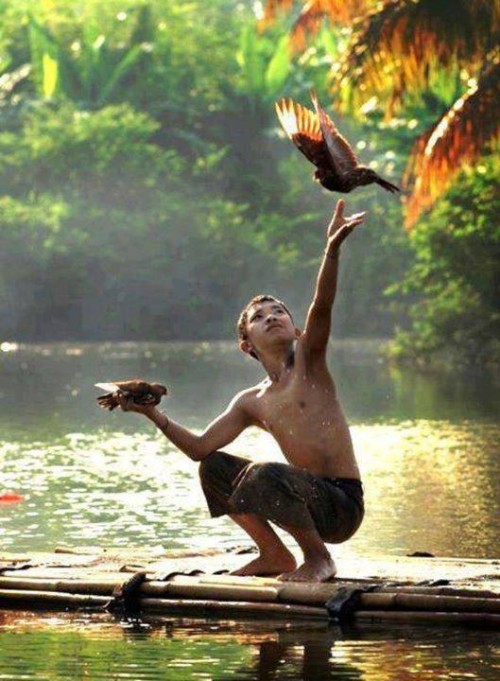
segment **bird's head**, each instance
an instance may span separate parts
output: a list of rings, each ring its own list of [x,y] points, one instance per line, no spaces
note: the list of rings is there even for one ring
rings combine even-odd
[[[161,395],[167,395],[168,393],[168,389],[164,386],[160,384],[156,383],[151,383],[151,388],[157,393]]]

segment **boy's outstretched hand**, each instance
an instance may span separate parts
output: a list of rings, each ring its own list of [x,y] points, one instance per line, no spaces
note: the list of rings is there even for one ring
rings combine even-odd
[[[346,217],[344,215],[345,202],[341,198],[337,203],[335,211],[327,231],[327,253],[332,255],[337,252],[341,245],[348,235],[352,232],[355,227],[364,222],[366,213],[362,212]]]
[[[155,410],[156,406],[155,404],[139,404],[135,402],[132,396],[127,396],[122,393],[117,393],[117,400],[121,409],[125,412],[129,411],[145,415],[151,414]]]

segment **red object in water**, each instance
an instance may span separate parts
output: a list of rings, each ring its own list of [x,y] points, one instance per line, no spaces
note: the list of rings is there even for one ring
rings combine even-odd
[[[0,503],[14,503],[23,501],[25,499],[20,495],[15,493],[9,492],[5,492],[7,493],[0,494]]]

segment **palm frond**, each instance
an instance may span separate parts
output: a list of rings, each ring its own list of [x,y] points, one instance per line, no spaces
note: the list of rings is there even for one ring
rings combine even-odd
[[[474,163],[490,143],[498,142],[500,135],[500,120],[497,115],[500,105],[500,60],[496,60],[484,73],[477,83],[470,88],[468,92],[458,99],[453,106],[433,128],[417,139],[410,158],[405,179],[405,185],[410,186],[414,180],[413,192],[406,202],[406,225],[409,230],[414,225],[421,213],[430,208],[438,197],[450,184],[453,179],[465,165]]]
[[[343,0],[304,0],[304,5],[291,30],[291,42],[295,50],[302,51],[306,48],[308,38],[318,31],[324,18],[328,18],[332,24],[349,25],[357,18],[366,14],[367,10],[374,5],[375,0],[351,0],[347,2]],[[294,4],[293,0],[268,0],[265,7],[264,16],[260,23],[260,28],[265,28],[275,20],[279,11],[287,12],[293,8]]]
[[[263,15],[259,22],[259,29],[264,30],[275,22],[280,12],[285,13],[293,9],[296,0],[266,0]]]
[[[331,24],[350,25],[358,18],[366,14],[366,12],[371,4],[370,0],[351,0],[351,2],[346,2],[342,0],[309,0],[305,5],[293,26],[291,34],[291,38],[292,44],[297,51],[304,51],[306,47],[309,36],[314,35],[319,29],[325,16],[329,18]]]
[[[438,67],[465,67],[473,72],[478,70],[486,52],[494,48],[495,35],[500,25],[500,3],[487,0],[455,0],[452,12],[448,0],[385,0],[383,6],[370,13],[360,27],[349,50],[334,72],[334,79],[344,92],[344,102],[355,111],[373,96],[388,100],[391,111],[399,108],[405,94],[420,92],[429,86]]]

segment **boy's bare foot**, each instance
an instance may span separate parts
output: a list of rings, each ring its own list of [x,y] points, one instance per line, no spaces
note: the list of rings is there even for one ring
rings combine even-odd
[[[260,556],[240,568],[233,570],[230,574],[238,576],[273,576],[281,574],[284,571],[294,570],[297,564],[292,553],[286,550],[277,553],[261,554]]]
[[[307,560],[297,569],[291,572],[287,572],[280,575],[279,578],[282,581],[319,582],[324,582],[335,576],[337,571],[335,563],[331,557],[324,556],[314,559],[312,558]]]

